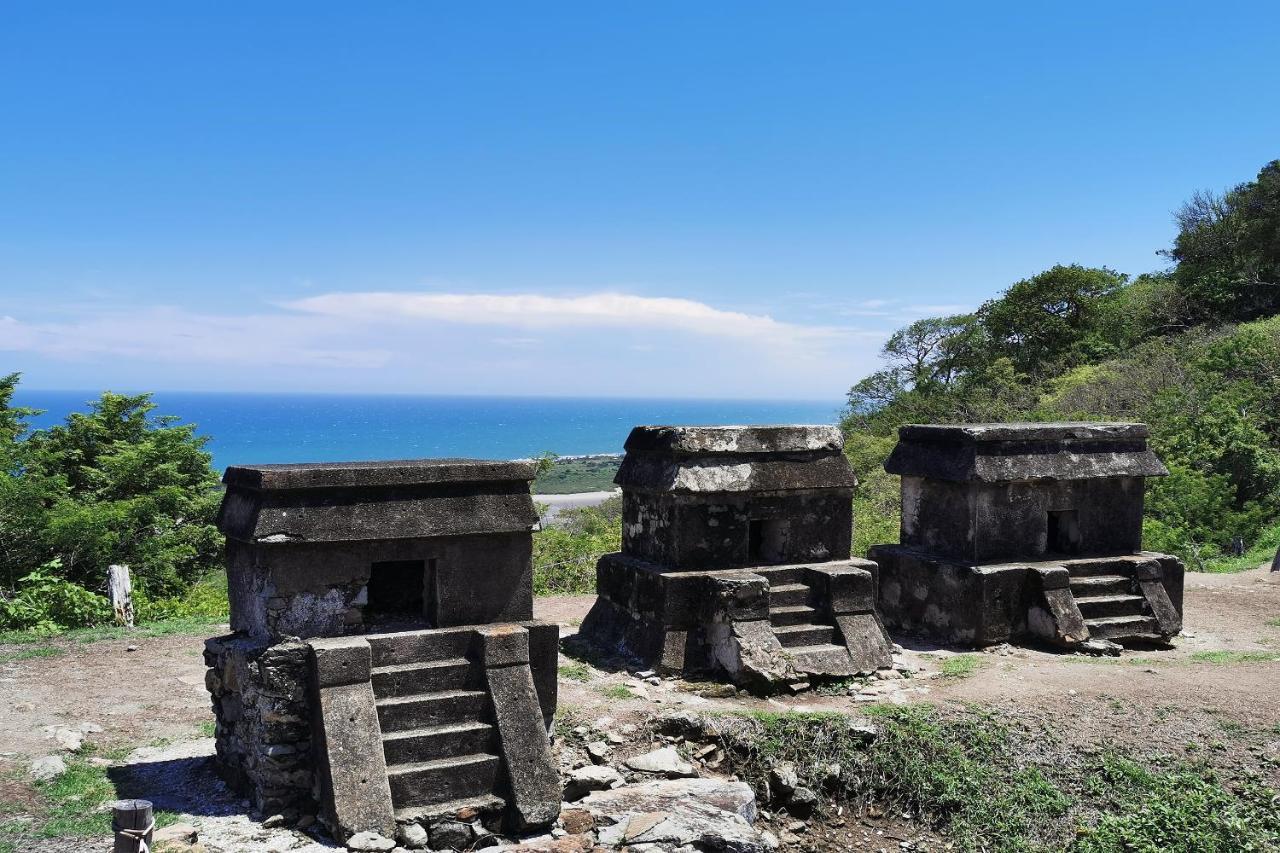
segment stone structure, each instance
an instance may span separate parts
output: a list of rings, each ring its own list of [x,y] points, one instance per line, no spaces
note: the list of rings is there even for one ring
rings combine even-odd
[[[622,552],[601,557],[597,567],[597,599],[579,634],[598,646],[618,650],[664,671],[721,672],[740,683],[764,686],[816,676],[844,676],[890,664],[890,643],[875,612],[877,572],[875,563],[851,558],[852,492],[857,482],[842,452],[843,440],[837,428],[821,426],[701,427],[640,426],[631,431],[616,482],[624,494]]]
[[[225,533],[233,634],[206,643],[207,682],[214,701],[219,768],[265,814],[300,814],[316,809],[339,841],[364,831],[391,838],[414,822],[426,828],[463,819],[519,830],[550,824],[559,812],[560,786],[547,735],[556,703],[557,625],[532,621],[532,530],[538,520],[529,493],[533,464],[466,460],[424,460],[403,462],[278,465],[228,468],[218,526]]]
[[[884,465],[887,472],[902,476],[901,544],[872,547],[870,555],[880,566],[879,610],[889,626],[951,642],[981,645],[1033,638],[1068,647],[1090,640],[1166,640],[1181,631],[1183,565],[1174,557],[1140,550],[1145,478],[1168,473],[1147,446],[1148,429],[1140,423],[1028,423],[901,427],[899,444]]]

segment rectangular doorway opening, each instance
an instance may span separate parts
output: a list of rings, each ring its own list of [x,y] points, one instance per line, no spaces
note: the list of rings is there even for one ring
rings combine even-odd
[[[775,564],[785,560],[787,526],[783,519],[754,519],[749,521],[748,542],[748,556],[750,561],[754,563]]]
[[[1047,511],[1047,526],[1046,549],[1049,553],[1062,554],[1077,554],[1080,546],[1080,536],[1078,520],[1078,512],[1074,510]]]
[[[375,616],[384,615],[405,617],[422,616],[424,612],[424,597],[427,577],[426,562],[419,560],[373,562],[368,587],[368,613]]]

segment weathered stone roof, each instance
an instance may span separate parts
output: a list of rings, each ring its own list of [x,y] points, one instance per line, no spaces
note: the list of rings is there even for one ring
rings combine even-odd
[[[899,442],[883,467],[888,473],[964,482],[1010,482],[1044,480],[1075,480],[1114,477],[1165,476],[1169,471],[1147,447],[1148,430],[1145,424],[1084,422],[1078,423],[1027,423],[935,425],[906,425],[899,429]]]
[[[1147,424],[1126,422],[1011,422],[1007,423],[946,424],[908,424],[899,428],[899,438],[905,440],[922,440],[968,442],[1092,439],[1101,440],[1146,439],[1149,435]]]
[[[627,491],[703,494],[838,489],[853,489],[857,481],[843,453],[843,437],[835,426],[641,426],[633,429],[624,446],[627,452],[614,482]]]
[[[227,487],[218,517],[218,528],[230,538],[258,544],[342,542],[417,538],[492,533],[529,532],[538,520],[528,488],[534,474],[534,463],[454,459],[373,462],[246,466],[229,467],[223,479]]]
[[[841,451],[843,447],[843,436],[837,427],[828,425],[760,425],[756,426],[638,426],[632,429],[623,447],[629,452],[680,453],[704,455],[717,454]]]
[[[273,464],[250,466],[231,466],[225,470],[223,484],[255,489],[276,490],[347,487],[378,487],[419,485],[454,482],[527,481],[534,479],[536,463],[525,461],[502,461],[452,458],[406,460]]]

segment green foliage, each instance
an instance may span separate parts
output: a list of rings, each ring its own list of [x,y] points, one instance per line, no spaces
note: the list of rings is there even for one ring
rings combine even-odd
[[[939,670],[944,677],[955,678],[962,678],[970,676],[976,673],[982,664],[982,658],[976,654],[961,654],[943,659]]]
[[[1275,793],[1250,781],[1231,791],[1223,787],[1211,771],[1191,769],[1155,773],[1124,757],[1109,753],[1087,776],[1089,793],[1100,802],[1102,812],[1095,825],[1086,830],[1074,848],[1082,853],[1108,853],[1112,851],[1139,851],[1143,853],[1218,853],[1274,850],[1280,843],[1280,812],[1275,807]]]
[[[1280,660],[1280,653],[1272,652],[1255,652],[1228,650],[1212,650],[1196,652],[1191,655],[1190,660],[1199,663],[1224,664],[1255,663],[1268,663]]]
[[[566,679],[579,682],[585,682],[590,680],[590,670],[585,664],[578,662],[574,662],[569,664],[559,665],[558,670],[559,676]]]
[[[929,706],[894,707],[872,706],[879,734],[869,745],[845,715],[817,713],[757,713],[736,717],[746,722],[742,728],[728,727],[731,734],[724,741],[731,769],[762,790],[770,767],[784,761],[794,763],[804,784],[821,791],[825,769],[834,763],[841,766],[838,788],[832,792],[838,799],[880,803],[946,829],[960,850],[1015,851],[1038,849],[1069,809],[1072,800],[1038,768],[1022,762],[1008,727],[993,714],[975,710],[948,716]]]
[[[851,457],[862,482],[859,509],[872,513],[868,531],[891,543],[892,514],[887,493],[893,482],[876,474],[901,423],[1033,420],[1137,420],[1150,424],[1153,448],[1170,469],[1171,476],[1150,481],[1144,535],[1147,548],[1176,554],[1196,570],[1244,569],[1249,563],[1222,557],[1237,536],[1253,554],[1280,522],[1280,316],[1267,316],[1280,310],[1280,160],[1265,166],[1257,181],[1239,186],[1221,198],[1197,195],[1179,215],[1180,233],[1169,256],[1179,264],[1171,272],[1142,275],[1132,281],[1110,269],[1060,265],[1018,282],[969,317],[917,321],[893,336],[882,351],[887,367],[852,387],[843,424]],[[860,549],[871,542],[855,536]]]
[[[595,592],[595,563],[602,554],[618,551],[621,546],[621,498],[613,497],[598,506],[569,509],[562,511],[553,525],[546,525],[534,534],[534,594],[539,595],[583,594]]]
[[[1074,366],[1114,354],[1117,344],[1111,324],[1102,322],[1108,315],[1115,297],[1124,288],[1126,277],[1106,268],[1091,269],[1076,265],[1057,265],[1035,276],[1015,283],[1000,298],[987,302],[978,313],[986,338],[998,354],[1008,358],[1016,372],[1034,376],[1052,375]]]
[[[85,412],[71,413],[62,425],[32,433],[27,426],[33,411],[11,405],[19,377],[15,374],[0,378],[0,530],[0,627],[25,628],[98,624],[109,616],[95,590],[103,589],[109,564],[129,564],[136,594],[142,602],[181,596],[188,586],[219,563],[220,539],[213,522],[221,494],[205,448],[206,439],[195,435],[194,425],[179,425],[173,417],[156,417],[149,396],[105,393]]]
[[[111,605],[105,597],[91,592],[58,576],[61,566],[56,558],[20,579],[19,592],[7,601],[0,601],[0,624],[8,628],[38,633],[49,633],[61,626],[74,625],[95,625],[111,621],[113,617]]]
[[[927,705],[871,707],[867,709],[879,732],[870,742],[843,714],[750,712],[716,715],[713,725],[726,751],[726,768],[763,791],[770,768],[781,762],[793,762],[804,784],[840,800],[878,804],[940,828],[957,849],[969,851],[1034,851],[1063,850],[1091,853],[1130,851],[1271,851],[1280,841],[1280,814],[1273,805],[1276,792],[1251,781],[1228,787],[1207,770],[1186,766],[1150,767],[1129,756],[1107,751],[1084,767],[1061,760],[1026,742],[1026,735],[996,713],[972,707],[950,712]],[[834,788],[825,777],[831,764],[842,768]]]
[[[1251,319],[1280,311],[1280,161],[1273,161],[1262,168],[1255,181],[1243,183],[1221,195],[1208,192],[1197,192],[1177,213],[1179,232],[1168,256],[1178,263],[1172,277],[1185,303],[1189,322],[1218,322]]]
[[[534,493],[544,495],[604,491],[611,491],[615,488],[613,481],[621,461],[619,456],[612,455],[567,458],[552,457],[545,468],[540,468],[533,487]]]

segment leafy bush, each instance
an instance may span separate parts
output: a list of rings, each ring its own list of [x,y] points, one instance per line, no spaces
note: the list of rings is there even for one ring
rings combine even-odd
[[[600,555],[620,550],[621,544],[621,500],[615,496],[596,507],[586,507],[563,510],[553,524],[546,525],[534,534],[534,591],[536,595],[585,594],[595,592],[595,564]]]
[[[87,626],[108,623],[114,618],[111,606],[106,597],[89,591],[58,576],[61,567],[59,561],[55,559],[23,577],[20,582],[20,590],[8,600],[0,602],[0,628],[46,633],[68,626]]]
[[[1236,853],[1275,850],[1280,843],[1280,811],[1276,807],[1275,792],[1253,783],[1246,783],[1233,792],[1225,789],[1211,771],[1188,768],[1166,772],[1153,772],[1122,756],[1110,754],[1088,774],[1088,792],[1099,801],[1102,811],[1095,825],[1087,829],[1075,847],[1082,853],[1108,853],[1112,851],[1149,851],[1153,853]]]

